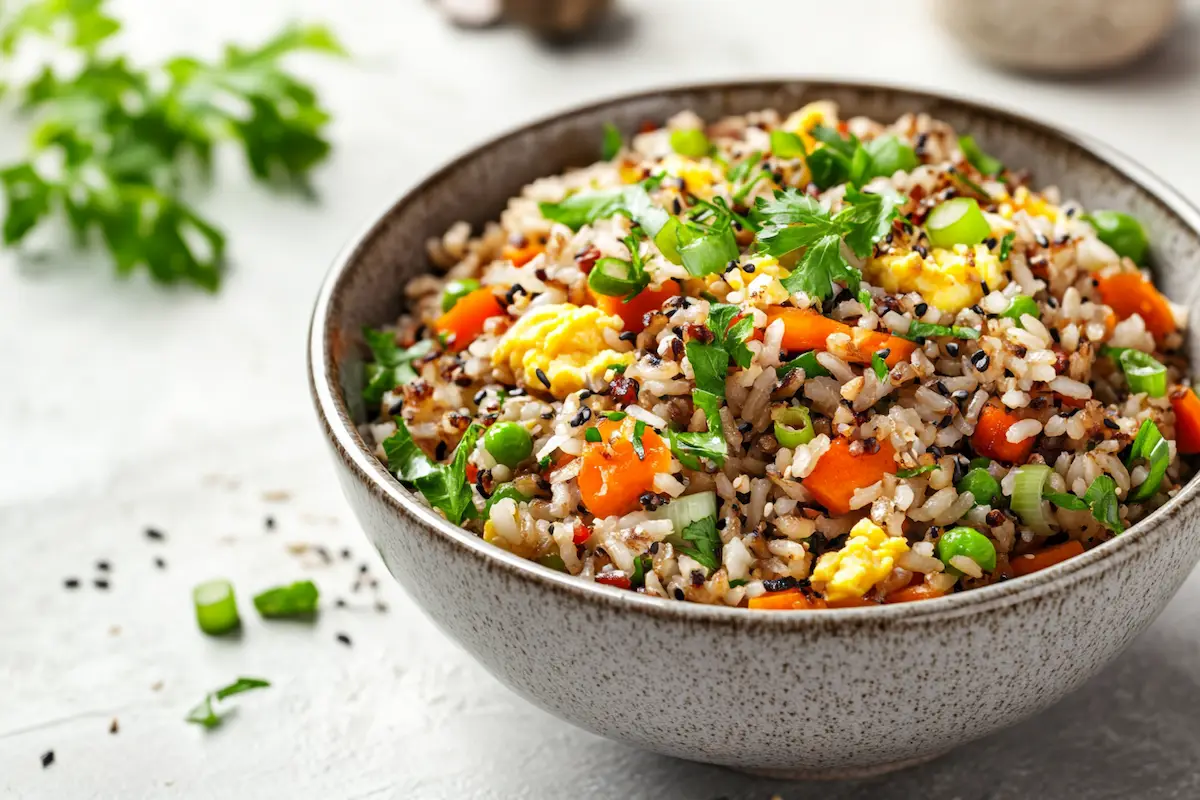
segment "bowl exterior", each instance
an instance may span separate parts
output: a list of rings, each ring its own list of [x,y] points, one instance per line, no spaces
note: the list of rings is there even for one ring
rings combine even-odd
[[[1200,558],[1195,483],[1123,537],[1040,574],[952,597],[905,606],[813,612],[752,612],[673,603],[570,579],[509,555],[448,524],[424,507],[377,463],[355,427],[364,421],[357,396],[362,366],[361,327],[392,319],[402,308],[406,281],[428,270],[423,244],[461,218],[477,226],[499,214],[507,198],[535,178],[595,160],[602,123],[611,120],[627,132],[690,107],[706,118],[769,107],[792,109],[819,97],[837,100],[845,113],[891,119],[910,111],[930,113],[974,134],[986,150],[1095,207],[1125,208],[1143,220],[1154,243],[1157,281],[1172,299],[1195,310],[1200,243],[1196,213],[1154,179],[1093,144],[1010,114],[953,99],[885,87],[783,80],[691,88],[634,96],[561,115],[505,136],[453,162],[389,209],[335,266],[318,300],[309,347],[310,375],[316,404],[348,499],[389,569],[428,615],[506,685],[563,719],[610,738],[674,756],[776,774],[848,777],[923,759],[1019,720],[1049,705],[1100,669],[1153,620]]]

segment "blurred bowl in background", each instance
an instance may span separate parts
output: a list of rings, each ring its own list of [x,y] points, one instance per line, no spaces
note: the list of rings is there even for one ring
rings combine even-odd
[[[941,24],[972,53],[1009,68],[1034,72],[1073,73],[1117,67],[1135,60],[1163,39],[1178,16],[1179,0],[931,0],[934,14]]]
[[[507,19],[529,28],[541,36],[552,39],[567,38],[583,33],[588,27],[597,22],[606,14],[612,5],[611,0],[504,0],[503,5],[504,14]]]

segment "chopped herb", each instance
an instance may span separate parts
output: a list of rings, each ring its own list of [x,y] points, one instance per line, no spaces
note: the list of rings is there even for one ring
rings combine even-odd
[[[254,605],[262,617],[269,619],[306,616],[310,616],[316,612],[319,598],[319,593],[312,581],[304,580],[266,590],[253,598]]]
[[[1003,237],[1000,242],[998,257],[1001,262],[1007,261],[1011,252],[1016,236],[1015,232],[1010,232]]]
[[[685,526],[682,532],[682,539],[695,546],[681,546],[676,548],[710,570],[716,570],[720,564],[719,553],[721,546],[720,536],[716,526],[716,517],[709,516]]]
[[[646,423],[642,420],[636,420],[633,431],[632,442],[633,449],[639,460],[644,460],[644,447],[643,438],[646,427]]]
[[[802,138],[798,135],[788,131],[778,129],[772,131],[770,135],[770,145],[772,154],[780,158],[789,159],[807,157],[808,154]]]
[[[714,342],[728,353],[729,357],[740,367],[744,369],[750,366],[753,355],[746,344],[747,339],[753,334],[753,316],[734,305],[724,304],[715,304],[710,307],[706,325],[714,335]]]
[[[269,687],[270,683],[263,679],[240,677],[235,682],[207,694],[201,702],[188,713],[186,721],[191,723],[198,724],[207,729],[215,728],[221,724],[225,715],[216,712],[213,707],[214,701],[221,701],[238,694],[257,689]]]
[[[602,443],[603,438],[598,428],[594,427],[591,427],[585,430],[585,441],[593,443]]]
[[[426,339],[416,343],[411,348],[403,349],[398,347],[392,332],[363,328],[363,336],[372,353],[373,361],[366,365],[366,386],[363,391],[363,398],[366,403],[379,404],[385,393],[416,379],[419,375],[411,365],[414,360],[424,357],[432,350],[433,344],[432,340]]]
[[[783,365],[776,368],[778,377],[783,380],[790,371],[803,368],[806,378],[819,377],[826,377],[831,374],[816,360],[816,351],[808,351],[800,355]]]
[[[1088,509],[1088,504],[1084,499],[1080,498],[1073,494],[1047,491],[1041,496],[1059,508],[1076,511],[1084,510]]]
[[[604,161],[611,161],[620,151],[623,146],[623,139],[620,131],[612,122],[605,122],[603,128],[603,135],[601,156]]]
[[[618,422],[622,420],[627,416],[627,412],[615,411],[610,411],[608,412],[604,412],[604,416],[611,421]]]
[[[516,503],[529,502],[532,498],[522,493],[510,482],[506,482],[496,488],[486,502],[482,518],[489,519],[492,506],[503,499],[511,499]]]
[[[936,464],[930,464],[911,469],[899,470],[895,474],[897,478],[913,478],[942,468]]]
[[[981,334],[979,330],[960,326],[946,326],[928,323],[918,320],[910,322],[909,331],[901,336],[914,341],[930,337],[947,336],[963,339],[978,339]]]
[[[538,461],[538,471],[543,472],[554,463],[554,458],[552,454],[544,457]]]
[[[959,147],[968,162],[982,174],[991,177],[999,175],[1004,169],[1003,163],[982,151],[971,135],[964,135],[959,137]]]
[[[951,169],[949,173],[952,179],[959,183],[965,188],[982,200],[988,201],[992,200],[991,195],[980,185],[960,172]]]
[[[685,351],[693,372],[697,388],[718,397],[725,397],[725,383],[729,362],[729,354],[717,344],[704,344],[694,340],[686,343]]]
[[[1170,461],[1170,446],[1152,420],[1147,419],[1142,424],[1135,438],[1125,465],[1131,469],[1136,461],[1145,460],[1148,464],[1148,473],[1145,479],[1129,496],[1129,502],[1141,502],[1151,497],[1158,490]]]
[[[624,207],[624,190],[608,190],[595,192],[586,192],[570,196],[558,203],[539,203],[539,208],[543,217],[553,222],[558,222],[569,227],[574,231],[578,231],[584,226],[615,215]]]
[[[719,467],[723,466],[728,450],[724,437],[719,414],[720,397],[702,389],[697,389],[693,394],[694,405],[703,410],[707,423],[707,430],[698,432],[678,432],[672,431],[668,433],[670,447],[672,452],[682,465],[689,469],[696,470],[701,469],[700,457],[707,458]]]
[[[739,587],[747,584],[749,582],[745,579],[734,579],[729,581],[729,585],[730,589]]]
[[[644,586],[646,572],[652,569],[652,559],[646,555],[641,555],[634,559],[634,568],[630,579],[632,587],[639,587]]]
[[[1112,532],[1120,534],[1125,531],[1119,515],[1119,502],[1116,495],[1116,484],[1113,478],[1107,475],[1099,475],[1087,489],[1084,499],[1091,509],[1093,517]]]
[[[479,423],[472,423],[464,434],[456,450],[451,464],[446,465],[433,462],[414,441],[403,420],[396,418],[397,431],[383,443],[390,470],[401,480],[413,484],[433,507],[441,510],[449,521],[459,525],[465,515],[475,510],[472,501],[472,489],[466,478],[466,464],[482,431]]]
[[[886,381],[888,376],[888,368],[885,359],[878,353],[873,353],[871,361],[871,366],[879,382],[882,383]]]

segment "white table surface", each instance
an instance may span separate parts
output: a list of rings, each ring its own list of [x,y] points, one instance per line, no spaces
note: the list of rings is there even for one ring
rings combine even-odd
[[[517,31],[457,32],[420,0],[251,0],[193,3],[126,0],[130,48],[141,59],[186,49],[207,53],[231,33],[255,39],[292,17],[328,20],[358,57],[350,64],[303,63],[334,111],[335,156],[317,177],[321,204],[276,199],[251,185],[235,161],[203,206],[230,231],[234,269],[218,296],[113,280],[106,266],[72,253],[29,264],[4,255],[0,268],[0,716],[0,796],[23,798],[141,797],[368,798],[478,797],[839,798],[1196,797],[1200,792],[1200,581],[1192,579],[1158,622],[1099,678],[1036,720],[969,746],[919,770],[872,781],[814,786],[754,780],[730,771],[650,755],[592,736],[536,710],[502,687],[430,624],[382,571],[336,488],[308,401],[304,371],[304,335],[315,289],[334,253],[373,213],[457,151],[535,116],[610,94],[681,81],[798,74],[870,78],[982,97],[1094,134],[1166,176],[1192,198],[1200,198],[1196,135],[1200,119],[1200,17],[1193,11],[1163,50],[1138,67],[1090,80],[1048,81],[994,72],[968,58],[929,24],[920,7],[888,0],[820,4],[782,0],[733,4],[714,0],[621,0],[629,13],[597,39],[570,50],[544,47]],[[247,601],[260,588],[307,575],[348,608],[328,608],[313,625],[261,622]],[[206,638],[191,621],[190,586],[215,575],[233,579],[241,594],[245,629],[239,641]],[[275,686],[244,697],[226,726],[209,734],[181,719],[204,692],[242,674],[267,677]],[[388,613],[375,612],[371,590],[350,591],[362,562],[377,576]],[[336,554],[332,565],[287,548],[317,542]],[[100,558],[112,563],[108,592],[91,586]],[[8,123],[0,134],[4,152],[12,154],[20,131]],[[169,538],[156,544],[142,536],[145,525],[160,527]],[[52,748],[57,762],[43,770],[39,756]],[[76,592],[62,586],[70,575],[84,581]]]

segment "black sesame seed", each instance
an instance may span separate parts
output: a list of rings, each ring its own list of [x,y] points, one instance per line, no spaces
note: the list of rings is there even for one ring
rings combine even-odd
[[[1059,330],[1055,326],[1048,329],[1052,339],[1056,343],[1060,343],[1061,337]]]
[[[623,331],[618,337],[620,340],[632,343],[636,341],[637,337],[637,333],[630,331]]]
[[[1111,430],[1120,430],[1119,425],[1115,421],[1110,418],[1105,417],[1103,420],[1103,423],[1105,427]]]
[[[402,413],[404,404],[403,397],[391,405],[388,410],[389,416],[396,417]]]
[[[923,316],[927,313],[928,309],[928,303],[922,302],[917,304],[914,308],[914,314],[919,317]]]
[[[959,352],[959,344],[956,342],[948,342],[945,346],[947,352],[950,356],[954,357],[958,356]]]
[[[113,718],[111,721],[109,731],[110,734],[117,734],[119,731],[119,723],[117,718]]]
[[[738,501],[742,503],[742,504],[746,504],[750,502],[750,492],[736,492],[735,495]]]
[[[660,547],[660,543],[656,541],[652,543],[648,549],[648,552],[653,555],[657,553]]]
[[[540,368],[536,368],[535,373],[538,379],[546,388],[550,388],[551,384],[550,381],[543,370]]]
[[[161,569],[165,569],[167,565],[165,561],[162,557],[155,557],[154,562],[156,568]]]
[[[572,420],[570,424],[573,427],[581,426],[591,419],[592,415],[592,410],[584,406]]]
[[[739,432],[744,433],[748,432],[753,429],[753,423],[747,421],[738,424],[737,428]]]
[[[346,607],[346,601],[342,598],[337,598],[335,601],[335,607],[342,608]]]
[[[593,396],[593,392],[589,389],[584,389],[578,393],[578,400],[582,401],[586,400]]]
[[[274,529],[276,525],[276,521],[273,516],[267,516],[264,520],[264,525],[266,529],[270,530]]]
[[[960,403],[968,398],[971,394],[966,390],[956,390],[951,394],[951,398]]]
[[[934,387],[937,392],[943,396],[949,396],[950,393],[948,389],[945,385],[943,381],[939,380],[935,382]]]
[[[936,459],[940,459],[944,456],[944,452],[940,446],[933,445],[928,448],[928,452],[933,455]]]
[[[349,560],[351,557],[351,550],[348,548],[343,548],[340,554],[343,560]]]
[[[981,281],[981,290],[984,295],[990,294],[990,289],[986,281]]]
[[[680,588],[676,587],[673,593],[676,600],[682,601],[685,599],[685,595],[684,591]]]
[[[165,534],[158,529],[151,527],[145,529],[144,533],[147,538],[153,540],[162,540],[165,538]]]
[[[983,242],[988,249],[993,249],[997,246],[998,242],[995,237],[988,237]]]
[[[1038,233],[1035,235],[1035,239],[1038,245],[1044,248],[1049,246],[1050,242],[1044,234]]]
[[[768,579],[763,581],[764,588],[769,592],[774,592],[783,591],[798,587],[798,580],[790,575],[776,579]]]
[[[877,354],[879,358],[885,360],[889,357],[891,353],[890,348],[885,348],[878,351]]]
[[[55,754],[53,749],[42,754],[40,758],[42,767],[47,769],[55,760]]]
[[[443,460],[447,454],[448,448],[447,444],[443,441],[439,441],[435,448],[435,459],[439,461]]]
[[[913,250],[918,253],[921,258],[925,258],[928,256],[928,252],[927,248],[922,245],[918,244],[913,247]]]
[[[376,601],[375,606],[375,610],[379,613],[387,613],[389,609],[386,603],[382,601]]]
[[[336,633],[336,640],[340,643],[348,647],[352,646],[352,642],[350,638],[347,634],[343,633]]]
[[[973,304],[970,308],[973,312],[979,315],[984,315],[984,310],[977,304]]]
[[[990,365],[990,358],[985,351],[979,350],[972,355],[970,360],[976,370],[982,372],[987,370]]]
[[[75,589],[79,587],[80,583],[79,579],[75,578],[68,578],[64,580],[64,584],[65,588],[70,589]]]
[[[105,560],[98,560],[95,565],[97,570],[103,572],[109,572],[111,567],[109,562]]]
[[[747,273],[754,273],[756,268],[754,264],[750,263],[743,267],[743,271]]]
[[[107,590],[110,586],[109,581],[104,578],[96,578],[93,582],[95,588],[103,590]]]
[[[359,567],[360,574],[366,574],[369,570],[369,565],[365,563],[361,563]]]

